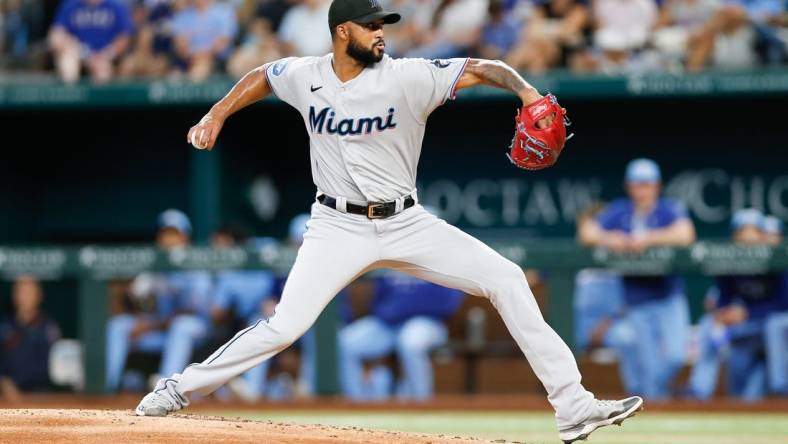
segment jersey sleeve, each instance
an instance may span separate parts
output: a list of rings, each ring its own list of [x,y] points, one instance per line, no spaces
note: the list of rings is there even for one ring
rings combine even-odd
[[[622,226],[622,215],[625,203],[620,199],[612,202],[600,212],[596,219],[601,228],[608,231],[611,230],[621,230],[625,227]]]
[[[408,59],[397,59],[396,70],[405,92],[410,109],[420,122],[424,123],[431,112],[447,100],[455,98],[457,83],[464,71],[469,59],[465,58],[440,59],[430,60],[418,58]]]
[[[671,224],[677,221],[682,220],[689,219],[689,214],[685,204],[682,201],[674,199],[665,199],[665,209],[667,217]]]
[[[116,19],[114,33],[114,38],[127,34],[131,34],[134,30],[133,20],[128,6],[124,3],[117,3],[115,7],[116,11]]]
[[[55,18],[53,22],[53,26],[57,26],[62,28],[68,31],[74,33],[70,22],[69,17],[73,8],[73,0],[65,0],[60,3],[56,12]]]
[[[302,79],[299,78],[298,69],[303,63],[303,59],[296,57],[288,57],[276,61],[269,64],[265,70],[266,78],[273,92],[278,98],[294,107],[298,108],[298,102],[297,86],[302,83]]]

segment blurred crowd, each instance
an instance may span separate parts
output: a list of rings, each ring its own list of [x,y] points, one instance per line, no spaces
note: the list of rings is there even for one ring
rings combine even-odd
[[[441,58],[470,56],[503,60],[516,68],[533,74],[560,67],[580,72],[631,73],[658,70],[675,72],[696,71],[708,68],[741,69],[784,64],[788,59],[788,12],[786,0],[386,0],[384,6],[400,12],[406,20],[386,27],[387,52],[394,56]],[[238,78],[254,67],[287,56],[322,55],[331,51],[331,41],[327,24],[328,0],[0,0],[0,71],[56,71],[62,80],[71,83],[86,75],[97,83],[119,78],[187,78],[196,83],[222,71]]]

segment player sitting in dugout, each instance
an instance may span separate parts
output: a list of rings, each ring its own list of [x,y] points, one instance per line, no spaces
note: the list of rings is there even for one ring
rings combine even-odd
[[[211,328],[210,312],[212,283],[210,273],[198,271],[178,271],[162,273],[145,273],[136,277],[130,288],[131,295],[128,306],[115,308],[118,312],[108,320],[106,330],[106,386],[108,391],[116,391],[122,388],[123,377],[127,359],[131,350],[146,353],[162,353],[158,375],[171,374],[176,368],[181,369],[191,361],[194,350],[207,339]],[[167,252],[188,246],[191,241],[191,224],[187,216],[179,210],[170,209],[161,213],[158,219],[159,228],[156,239],[156,245]],[[155,380],[158,376],[153,374],[151,379]]]
[[[12,297],[13,313],[0,322],[0,400],[15,402],[21,401],[23,392],[31,391],[47,390],[53,388],[49,373],[49,358],[51,346],[62,336],[57,323],[42,312],[43,294],[40,282],[31,276],[19,276],[15,281],[12,288]]]
[[[455,314],[462,302],[463,295],[460,291],[443,287],[396,272],[385,271],[371,277],[369,284],[361,286],[371,291],[370,313],[347,324],[339,332],[340,383],[345,397],[355,401],[377,401],[389,399],[394,394],[400,400],[425,400],[432,397],[434,382],[430,352],[448,342],[448,331],[445,321]],[[384,364],[373,365],[369,372],[364,373],[364,364],[376,361],[392,354],[396,355],[399,366],[399,377],[395,382],[392,370]]]
[[[762,399],[770,385],[774,393],[784,392],[788,378],[788,341],[785,337],[788,330],[788,273],[768,273],[756,275],[730,275],[717,277],[715,286],[709,292],[706,303],[708,312],[699,323],[699,355],[692,369],[687,391],[689,397],[704,400],[710,399],[716,390],[720,365],[724,360],[727,370],[727,395],[751,401]],[[763,229],[765,217],[760,211],[753,209],[742,209],[735,213],[732,220],[732,239],[736,244],[754,246],[770,244]]]

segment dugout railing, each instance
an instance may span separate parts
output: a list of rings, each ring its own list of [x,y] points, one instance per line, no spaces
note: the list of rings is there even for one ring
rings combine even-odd
[[[145,246],[95,246],[73,247],[44,246],[30,247],[0,247],[0,275],[7,280],[22,274],[30,274],[44,280],[76,278],[78,290],[78,336],[84,346],[85,390],[89,393],[101,393],[104,389],[105,324],[108,314],[108,282],[117,279],[129,278],[146,271],[197,270],[217,271],[231,269],[270,269],[281,275],[286,275],[296,252],[291,248],[272,244],[258,250],[236,248],[216,250],[202,246],[166,252]],[[573,315],[572,304],[575,276],[578,270],[591,267],[613,269],[625,274],[660,275],[671,273],[698,275],[758,274],[774,271],[788,270],[788,244],[777,246],[741,246],[718,242],[699,242],[688,248],[653,248],[642,254],[620,254],[601,249],[582,249],[570,240],[561,241],[517,242],[491,240],[487,242],[502,254],[525,268],[548,271],[546,282],[549,293],[547,310],[549,322],[571,347],[573,340]],[[338,392],[336,368],[336,334],[337,308],[332,302],[319,318],[315,326],[318,339],[316,390],[318,394],[332,394]]]

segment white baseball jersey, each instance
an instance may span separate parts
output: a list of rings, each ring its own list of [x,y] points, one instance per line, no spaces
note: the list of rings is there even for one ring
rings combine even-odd
[[[285,58],[269,65],[266,71],[268,81],[275,95],[298,110],[302,116],[310,136],[310,151],[313,180],[319,191],[334,197],[344,197],[350,202],[359,203],[392,201],[415,190],[417,168],[427,118],[433,110],[455,95],[456,84],[467,63],[467,58],[440,60],[382,58],[381,62],[366,68],[356,77],[344,83],[337,78],[332,66],[332,53],[321,57]]]

